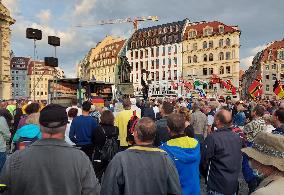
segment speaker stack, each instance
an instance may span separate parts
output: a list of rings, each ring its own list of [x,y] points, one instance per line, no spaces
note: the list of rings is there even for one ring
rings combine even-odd
[[[27,28],[26,31],[26,38],[28,39],[41,40],[42,38],[42,31],[37,29],[29,28]]]
[[[58,58],[50,57],[46,57],[44,58],[45,66],[54,67],[58,67]]]

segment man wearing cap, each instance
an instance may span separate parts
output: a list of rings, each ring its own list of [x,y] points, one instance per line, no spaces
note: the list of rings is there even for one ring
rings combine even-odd
[[[277,110],[273,113],[272,117],[273,121],[273,126],[277,128],[271,132],[274,134],[279,134],[284,135],[284,108],[281,108]]]
[[[41,110],[39,121],[42,134],[42,139],[37,141],[24,150],[18,151],[11,155],[5,164],[0,176],[0,183],[7,185],[8,189],[7,194],[15,195],[24,194],[34,195],[43,194],[66,194],[70,195],[87,194],[99,194],[100,188],[90,161],[86,155],[81,151],[69,145],[64,141],[65,135],[65,131],[68,120],[65,108],[55,104],[50,104]]]
[[[279,195],[284,193],[284,137],[281,135],[273,134],[264,132],[260,132],[256,137],[253,143],[252,147],[244,148],[242,150],[245,154],[249,156],[249,161],[250,165],[254,172],[254,173],[261,181],[253,195]]]

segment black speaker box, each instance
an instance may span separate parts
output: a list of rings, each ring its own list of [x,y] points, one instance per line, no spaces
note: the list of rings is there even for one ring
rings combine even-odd
[[[45,66],[56,67],[58,67],[58,58],[50,57],[46,57],[44,58],[45,64]]]
[[[26,38],[30,39],[41,40],[42,38],[42,31],[37,29],[29,28],[27,28],[26,31]]]
[[[48,44],[54,46],[60,46],[60,38],[55,36],[48,36]]]

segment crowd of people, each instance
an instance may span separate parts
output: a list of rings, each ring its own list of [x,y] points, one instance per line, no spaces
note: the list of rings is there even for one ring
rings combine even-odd
[[[236,101],[228,97],[218,99],[197,99],[167,98],[144,100],[126,97],[112,102],[106,101],[104,106],[95,106],[89,101],[84,101],[80,107],[74,99],[68,108],[55,104],[46,104],[46,102],[18,101],[3,101],[0,105],[0,189],[7,194],[63,194],[142,195],[148,194],[159,195],[173,194],[178,195],[197,195],[201,193],[200,181],[203,177],[206,182],[206,194],[211,195],[233,195],[239,193],[239,181],[241,173],[247,184],[249,193],[254,195],[279,194],[284,194],[284,102],[268,100],[252,101]]]

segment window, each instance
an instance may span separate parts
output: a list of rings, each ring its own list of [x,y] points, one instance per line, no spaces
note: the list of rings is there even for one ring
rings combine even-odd
[[[177,45],[174,45],[174,52],[176,55],[177,51]]]
[[[197,43],[193,43],[193,49],[194,51],[197,50]]]
[[[144,51],[140,50],[140,59],[144,58],[143,57],[143,52]]]
[[[148,61],[145,62],[146,66],[146,70],[148,70],[149,66],[148,65]]]
[[[266,85],[266,91],[269,91],[269,85]]]
[[[226,68],[226,74],[230,74],[231,72],[231,68],[232,67],[228,66]]]
[[[209,61],[213,61],[213,54],[211,52],[209,55]]]
[[[220,68],[220,72],[218,73],[223,74],[224,74],[224,67],[222,65]]]
[[[189,38],[194,38],[196,35],[196,31],[194,30],[192,31],[190,31],[189,34]]]
[[[154,48],[151,48],[151,57],[154,57]]]
[[[175,57],[173,58],[174,62],[174,65],[177,65],[177,58]]]
[[[266,70],[269,70],[269,65],[264,66],[266,67]]]
[[[205,53],[203,57],[204,61],[205,63],[207,60],[207,55]]]
[[[284,69],[284,64],[281,64],[281,69]]]
[[[206,36],[212,35],[212,33],[213,29],[210,27],[206,28],[203,30],[203,35]]]
[[[277,79],[276,74],[272,74],[273,81],[274,80],[276,80]]]
[[[224,54],[225,53],[221,52],[219,54],[219,60],[224,60]]]
[[[166,61],[164,57],[163,61],[163,65],[165,65],[165,61]]]
[[[168,58],[168,65],[170,68],[171,64],[171,60],[172,59]]]
[[[223,47],[223,39],[220,39],[219,42],[219,47]]]
[[[168,80],[171,80],[171,70],[168,70]]]
[[[194,55],[193,58],[193,62],[196,63],[197,63],[198,60],[196,55]]]
[[[159,59],[156,59],[156,69],[159,69]]]
[[[207,42],[205,40],[203,43],[203,49],[206,49],[207,47]]]
[[[171,46],[169,46],[168,49],[168,53],[170,56],[171,52]]]
[[[18,88],[18,84],[16,84],[16,88]]]
[[[203,68],[203,75],[207,75],[208,71],[207,73],[207,68]]]
[[[269,80],[269,74],[266,74],[266,79]]]
[[[162,79],[165,80],[165,71],[163,71]]]
[[[135,59],[138,59],[138,51],[135,51]]]
[[[280,75],[280,79],[283,80],[284,78],[284,74],[282,72]]]
[[[14,80],[14,77],[12,77],[12,80]]]
[[[138,66],[139,66],[138,62],[136,62],[136,71],[138,71]]]
[[[209,68],[209,75],[212,75],[213,73],[213,68]]]
[[[174,80],[177,80],[177,70],[174,70]]]
[[[231,44],[231,42],[229,38],[227,38],[226,41],[226,46],[230,46]]]
[[[145,49],[145,58],[148,58],[148,49]]]
[[[162,54],[164,57],[165,53],[165,46],[163,46],[163,50]]]
[[[160,72],[156,71],[156,81],[160,80],[159,79],[159,73]]]
[[[188,56],[188,63],[191,63],[191,56]]]
[[[151,69],[154,69],[154,60],[152,60],[151,63]]]
[[[278,59],[280,59],[284,60],[284,51],[279,51],[278,54]]]
[[[159,56],[159,47],[157,47],[156,50],[156,56]]]
[[[276,64],[272,64],[272,69],[276,70],[274,69],[276,69]]]
[[[209,48],[213,48],[213,41],[209,41]]]
[[[140,68],[141,70],[144,69],[143,64],[143,62],[140,62]],[[110,70],[107,71],[110,72]]]
[[[230,52],[226,52],[226,60],[230,60],[231,58],[231,53]]]
[[[224,33],[224,26],[219,26],[219,33],[222,34]]]

